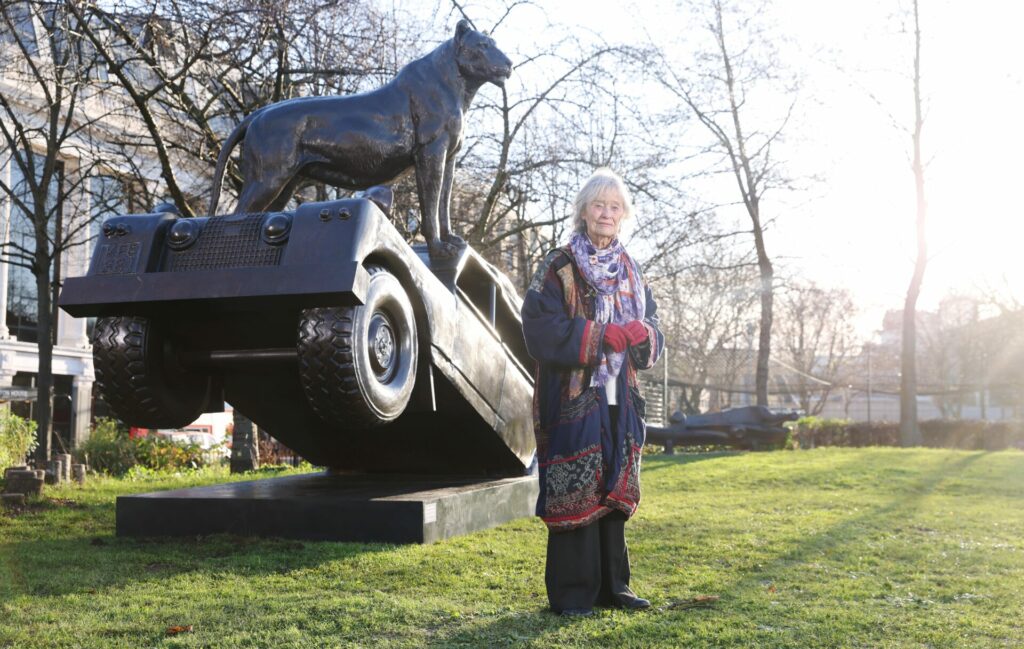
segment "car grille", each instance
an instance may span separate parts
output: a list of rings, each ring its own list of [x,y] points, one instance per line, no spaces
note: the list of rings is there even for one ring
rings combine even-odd
[[[261,240],[261,226],[265,215],[257,213],[228,217],[213,217],[208,220],[195,243],[185,250],[179,251],[168,250],[168,260],[165,266],[167,270],[175,272],[247,267],[274,266],[280,263],[283,247],[268,245]]]

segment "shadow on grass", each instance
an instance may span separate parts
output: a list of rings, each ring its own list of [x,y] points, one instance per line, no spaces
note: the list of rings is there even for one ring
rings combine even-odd
[[[958,459],[954,463],[945,462],[933,466],[917,479],[907,480],[895,490],[889,502],[854,517],[846,519],[818,533],[810,535],[791,545],[757,568],[722,585],[715,594],[722,598],[713,608],[747,610],[747,604],[736,602],[746,594],[753,592],[764,592],[766,582],[776,583],[784,582],[784,575],[813,559],[815,553],[827,550],[838,551],[859,541],[862,536],[882,530],[911,525],[916,511],[922,501],[941,487],[942,483],[962,475],[973,464],[990,453],[978,452]],[[626,645],[635,641],[641,625],[645,632],[652,632],[652,623],[647,616],[633,616],[591,639],[597,644]],[[487,631],[498,638],[504,629],[500,621]],[[475,636],[470,632],[466,632],[467,641]],[[548,629],[542,627],[537,631],[538,635]]]
[[[696,452],[678,453],[669,455],[663,453],[651,454],[643,456],[643,472],[659,471],[665,468],[683,464],[689,464],[697,462],[741,455],[748,453],[745,451],[711,451],[707,452]]]
[[[25,521],[25,528],[0,534],[10,540],[0,543],[0,570],[0,582],[9,580],[7,589],[0,583],[0,594],[42,596],[92,592],[166,580],[179,575],[225,574],[264,575],[316,567],[326,562],[396,551],[402,546],[379,544],[330,543],[248,538],[223,535],[177,539],[126,539],[112,537],[114,503],[85,506],[81,512],[70,507],[62,520],[51,516]],[[892,486],[890,501],[784,546],[762,566],[721,586],[719,608],[729,607],[740,594],[763,589],[763,580],[794,569],[816,551],[841,548],[872,532],[909,522],[921,501],[940,488],[944,481],[958,478],[987,453],[980,452],[931,465],[918,472],[911,469]],[[442,630],[427,646],[500,646],[526,644],[576,622],[533,608]],[[618,640],[630,645],[630,633],[652,625],[646,615],[632,617],[604,632],[601,642]],[[659,456],[645,470],[737,455],[742,452],[720,452],[696,455]],[[880,478],[886,479],[885,472],[907,461],[904,455],[879,458]],[[63,538],[51,524],[76,532]],[[88,521],[98,536],[80,533]],[[826,470],[835,472],[837,464]]]
[[[886,505],[869,510],[858,516],[846,519],[820,533],[811,535],[784,554],[778,556],[762,570],[767,573],[772,566],[787,563],[804,558],[811,551],[838,547],[849,543],[859,538],[852,530],[867,528],[875,530],[882,529],[892,522],[910,520],[908,515],[913,513],[919,502],[932,493],[945,481],[960,475],[971,465],[987,453],[979,452],[960,458],[952,464],[944,463],[935,466],[929,471],[916,480],[908,480],[893,496],[893,500]]]
[[[401,546],[386,544],[360,543],[309,542],[284,539],[243,537],[225,534],[185,537],[122,538],[113,536],[112,524],[95,525],[90,516],[113,519],[114,503],[78,508],[69,514],[72,518],[62,522],[62,527],[80,530],[91,525],[96,528],[97,535],[75,535],[46,538],[45,519],[18,534],[37,532],[39,538],[0,542],[0,582],[0,592],[5,598],[19,595],[52,596],[80,593],[90,594],[154,581],[164,581],[181,575],[233,573],[251,575],[281,574],[318,566],[326,562],[357,558],[376,553],[395,551]]]
[[[845,520],[819,534],[807,537],[756,571],[724,587],[720,593],[722,607],[729,606],[729,601],[741,593],[752,589],[761,590],[764,578],[795,562],[805,560],[808,554],[817,550],[853,542],[856,538],[854,531],[865,527],[865,521],[871,521],[871,529],[906,520],[919,501],[937,489],[943,481],[960,475],[985,454],[977,453],[960,458],[954,463],[939,463],[915,479],[887,475],[906,464],[906,457],[899,455],[880,458],[870,467],[873,472],[898,480],[893,500],[885,506],[871,510],[855,518]],[[524,612],[510,613],[485,623],[462,626],[428,644],[429,647],[474,646],[515,646],[528,644],[563,627],[574,624],[574,620],[557,617],[544,609]],[[638,638],[649,632],[654,613],[629,615],[598,635],[594,642],[602,643],[635,644]],[[644,472],[707,460],[747,454],[743,451],[720,451],[708,453],[645,456]],[[837,459],[829,467],[798,476],[801,484],[831,476],[840,477],[853,466],[863,463],[863,458],[851,454]]]
[[[533,641],[546,634],[558,631],[560,628],[579,623],[581,619],[563,617],[550,612],[547,608],[525,612],[516,612],[508,613],[496,619],[485,623],[460,627],[452,632],[433,639],[423,646],[432,649],[459,647],[494,647],[519,646]]]

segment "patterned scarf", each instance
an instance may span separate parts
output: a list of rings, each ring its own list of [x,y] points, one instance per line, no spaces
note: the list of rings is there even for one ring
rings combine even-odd
[[[645,289],[638,266],[616,238],[606,249],[597,250],[586,234],[577,232],[572,235],[569,245],[577,267],[584,278],[597,292],[595,303],[595,322],[600,323],[613,323],[621,325],[633,320],[642,320],[645,315]],[[602,386],[610,379],[618,376],[625,357],[625,352],[616,353],[608,351],[604,356],[601,364],[593,374],[590,386]]]

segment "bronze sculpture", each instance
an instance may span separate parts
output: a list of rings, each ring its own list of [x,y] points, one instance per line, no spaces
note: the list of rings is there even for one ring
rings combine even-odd
[[[122,421],[148,428],[177,428],[226,401],[310,462],[332,469],[332,475],[309,475],[118,499],[118,535],[193,535],[225,532],[311,539],[426,543],[530,514],[538,489],[531,409],[532,377],[519,314],[519,298],[511,282],[451,232],[448,214],[455,154],[461,143],[464,114],[481,84],[506,80],[512,65],[489,38],[461,22],[453,39],[403,69],[390,84],[365,95],[294,100],[266,107],[242,121],[220,153],[210,215],[185,219],[167,205],[149,214],[119,215],[104,222],[87,276],[65,279],[59,305],[74,316],[97,316],[92,342],[99,392]],[[393,192],[378,185],[415,167],[426,244],[410,246],[389,221]],[[233,146],[245,138],[241,161],[246,178],[235,215],[214,215],[224,169]],[[365,191],[360,197],[303,205],[281,212],[297,185],[311,179]]]
[[[235,213],[274,211],[283,209],[299,184],[307,179],[353,190],[388,183],[415,167],[423,233],[431,257],[454,257],[463,240],[451,232],[449,210],[456,151],[461,147],[464,117],[479,87],[488,82],[500,85],[510,76],[512,64],[490,37],[471,28],[466,20],[459,21],[454,37],[425,56],[403,67],[392,81],[371,92],[349,96],[296,98],[267,106],[246,117],[226,140],[217,162],[209,214],[215,214],[225,167],[234,146],[244,138],[241,159],[245,179]]]
[[[425,245],[409,246],[377,205],[387,202],[386,191],[372,196],[300,205],[295,211],[187,218],[168,212],[115,216],[104,222],[87,276],[65,279],[59,305],[74,317],[96,316],[92,341],[99,392],[119,419],[140,428],[178,428],[189,424],[207,409],[229,402],[260,427],[313,463],[340,470],[411,474],[519,476],[527,471],[534,459],[531,407],[532,376],[519,315],[519,298],[511,282],[467,245],[456,260],[430,258]]]

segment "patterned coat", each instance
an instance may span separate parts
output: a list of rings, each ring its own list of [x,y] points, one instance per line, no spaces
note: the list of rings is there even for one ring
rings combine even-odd
[[[617,379],[618,422],[611,424],[605,387],[590,387],[592,370],[601,363],[604,352],[603,338],[606,325],[593,322],[596,292],[579,272],[567,246],[549,253],[533,278],[522,308],[523,329],[529,353],[538,362],[533,409],[541,487],[535,513],[554,531],[583,527],[616,508],[631,517],[640,501],[639,477],[641,452],[645,436],[645,402],[638,389],[636,371],[654,366],[664,346],[652,293],[646,285],[646,315],[644,321],[650,340],[630,350]]]

